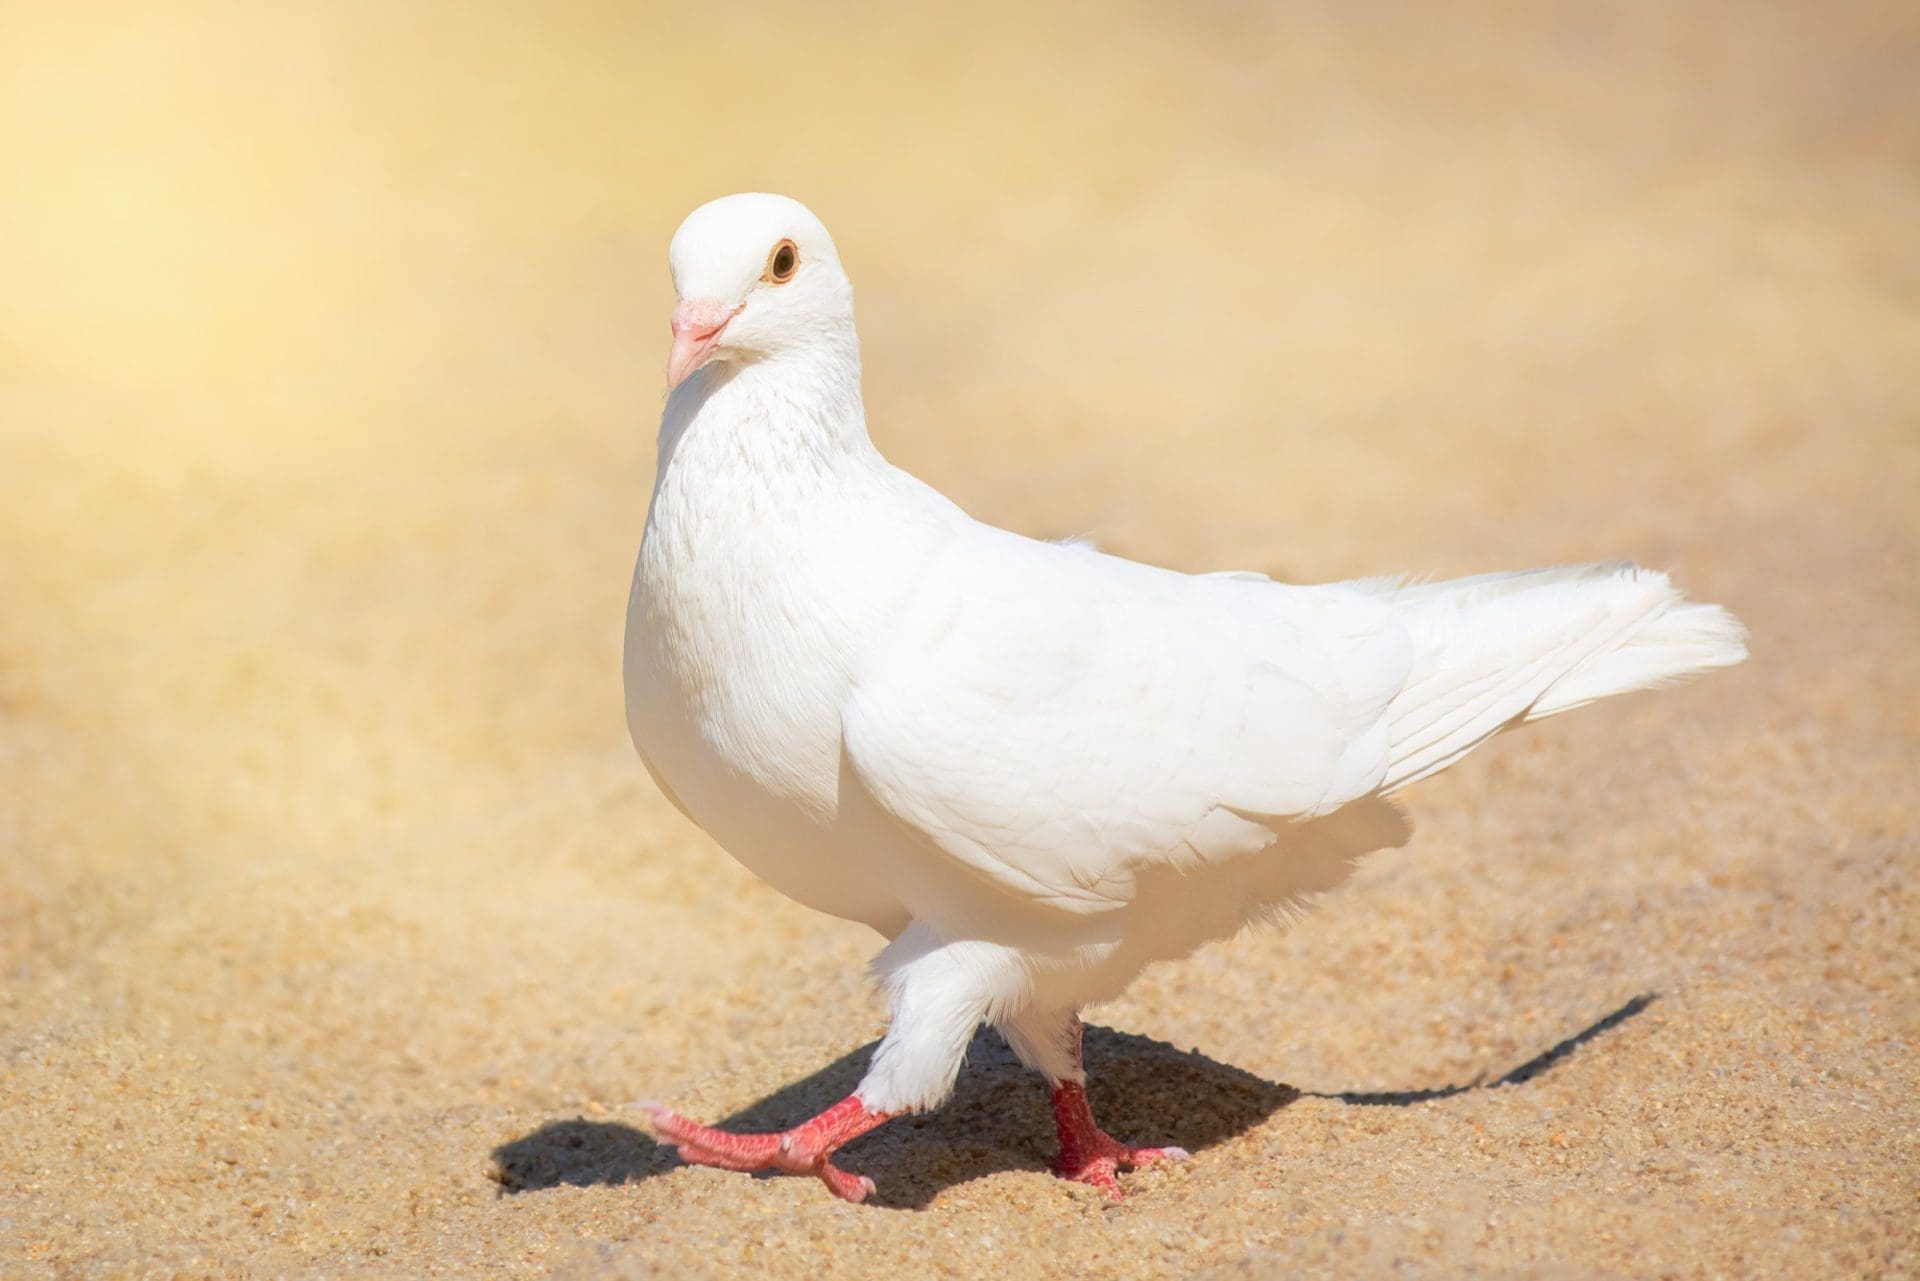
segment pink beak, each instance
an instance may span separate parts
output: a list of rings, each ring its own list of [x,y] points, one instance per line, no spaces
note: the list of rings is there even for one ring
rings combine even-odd
[[[711,359],[724,329],[741,308],[728,306],[716,300],[681,300],[675,307],[671,320],[672,342],[667,371],[667,383],[670,391]]]

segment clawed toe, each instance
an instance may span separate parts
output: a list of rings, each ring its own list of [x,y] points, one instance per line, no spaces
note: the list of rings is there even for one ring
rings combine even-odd
[[[681,1159],[689,1163],[737,1171],[753,1171],[769,1168],[778,1156],[779,1134],[736,1134],[704,1126],[659,1105],[642,1105],[650,1118],[656,1134],[673,1145]]]
[[[1183,1162],[1191,1159],[1191,1153],[1185,1149],[1177,1146],[1167,1146],[1156,1148],[1139,1148],[1129,1149],[1130,1156],[1122,1163],[1137,1168],[1141,1168],[1162,1162],[1173,1163]]]
[[[821,1179],[832,1193],[841,1199],[858,1205],[875,1192],[876,1186],[871,1178],[861,1175],[855,1175],[842,1170],[823,1159],[819,1166],[811,1172]]]
[[[802,1125],[784,1132],[739,1134],[702,1125],[655,1103],[635,1105],[649,1116],[656,1135],[673,1146],[686,1163],[742,1172],[776,1169],[785,1173],[811,1175],[820,1179],[835,1196],[857,1204],[876,1191],[872,1179],[843,1171],[831,1163],[831,1154],[840,1144],[886,1120],[884,1114],[868,1112],[855,1097]]]
[[[1111,1148],[1089,1158],[1070,1161],[1064,1153],[1050,1167],[1052,1172],[1063,1179],[1086,1184],[1102,1191],[1109,1200],[1118,1202],[1126,1198],[1118,1181],[1117,1174],[1121,1169],[1139,1169],[1162,1163],[1174,1163],[1190,1159],[1190,1154],[1180,1147],[1134,1148],[1114,1142]]]

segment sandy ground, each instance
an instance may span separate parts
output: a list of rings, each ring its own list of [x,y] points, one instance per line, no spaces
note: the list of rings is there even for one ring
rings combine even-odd
[[[1260,6],[1218,3],[1165,11],[867,17],[795,7],[260,6],[214,11],[20,6],[0,44],[0,1271],[7,1274],[1111,1276],[1909,1276],[1920,1270],[1920,788],[1920,12],[1912,7],[1693,5]],[[1623,700],[1508,739],[1408,796],[1420,831],[1291,933],[1250,936],[1156,971],[1092,1020],[1097,1101],[1118,1133],[1194,1148],[1188,1167],[1133,1176],[1124,1206],[1050,1179],[1043,1088],[983,1037],[953,1106],[859,1142],[845,1162],[879,1181],[879,1206],[838,1205],[816,1184],[681,1168],[622,1106],[644,1096],[743,1125],[790,1122],[850,1085],[882,1024],[861,970],[877,939],[778,900],[670,811],[624,741],[617,658],[626,580],[644,515],[668,304],[664,241],[693,203],[756,186],[800,194],[833,226],[860,292],[871,420],[882,447],[987,519],[1188,568],[1253,567],[1304,579],[1628,557],[1663,566],[1752,625],[1754,662],[1685,690]]]

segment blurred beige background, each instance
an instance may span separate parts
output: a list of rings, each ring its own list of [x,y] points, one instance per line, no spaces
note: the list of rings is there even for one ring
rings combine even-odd
[[[1910,4],[1222,4],[927,10],[782,5],[13,5],[0,20],[0,1103],[0,1272],[71,1274],[893,1274],[1911,1275],[1918,1268],[1920,796],[1920,13]],[[1155,972],[1097,1020],[1092,1051],[1116,1130],[1197,1149],[1189,1168],[1138,1177],[1120,1209],[1048,1179],[1044,1092],[985,1040],[954,1107],[848,1150],[884,1204],[855,1210],[803,1182],[680,1169],[619,1111],[639,1096],[762,1125],[792,1118],[842,1085],[881,1023],[859,970],[876,939],[789,905],[749,879],[659,800],[624,739],[617,660],[626,581],[644,517],[669,305],[665,240],[692,205],[739,188],[787,191],[828,221],[859,291],[870,421],[881,447],[986,519],[1187,568],[1253,567],[1304,579],[1628,557],[1660,565],[1752,624],[1754,662],[1689,690],[1624,700],[1513,738],[1409,795],[1419,834],[1292,933],[1250,937]],[[1595,1036],[1497,1088],[1415,1093],[1496,1079],[1619,1010]]]

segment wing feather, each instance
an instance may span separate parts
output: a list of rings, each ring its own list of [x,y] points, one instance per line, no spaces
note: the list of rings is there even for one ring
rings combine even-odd
[[[1386,768],[1380,715],[1411,667],[1411,648],[1386,606],[1343,588],[1289,588],[1252,575],[1187,577],[1100,554],[991,532],[957,542],[932,572],[842,712],[846,756],[866,790],[887,810],[968,869],[1019,895],[1080,913],[1106,910],[1129,901],[1141,871],[1241,858],[1271,844],[1279,827],[1369,792]]]

